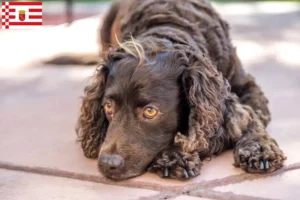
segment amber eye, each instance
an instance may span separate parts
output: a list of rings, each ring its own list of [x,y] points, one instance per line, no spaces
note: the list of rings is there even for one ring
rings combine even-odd
[[[147,107],[144,111],[144,116],[151,119],[155,117],[158,113],[158,112],[155,108],[151,107]]]
[[[113,109],[112,108],[112,104],[109,102],[108,102],[104,104],[104,108],[106,113],[108,114],[112,114]]]

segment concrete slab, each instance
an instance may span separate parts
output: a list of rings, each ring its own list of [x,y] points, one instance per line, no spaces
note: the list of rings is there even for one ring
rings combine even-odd
[[[238,184],[234,184],[226,186],[217,187],[214,190],[222,192],[232,192],[238,195],[245,195],[252,196],[258,198],[276,199],[289,200],[298,200],[300,195],[300,189],[299,191],[300,181],[300,170],[293,170],[295,171],[290,171],[282,174],[275,177],[271,177],[263,179],[248,181],[243,182]]]
[[[144,198],[158,194],[158,192],[144,189],[135,189],[115,186],[89,182],[87,181],[81,181],[64,178],[46,176],[0,169],[0,199],[11,200],[74,200],[120,200],[118,199],[127,200],[132,200],[142,198]]]
[[[30,81],[26,81],[26,75],[23,74],[23,80],[20,81],[18,77],[12,78],[11,76],[8,83],[6,78],[2,78],[1,82],[7,82],[0,88],[1,94],[0,107],[1,135],[8,137],[0,142],[0,160],[17,164],[22,165],[45,167],[96,174],[96,167],[95,162],[84,158],[76,142],[76,135],[74,130],[79,104],[79,98],[81,94],[85,77],[78,80],[71,75],[73,74],[84,74],[84,70],[75,68],[67,70],[65,69],[43,69],[42,71],[38,70],[27,71],[27,79],[29,76]],[[11,152],[11,154],[6,153]]]

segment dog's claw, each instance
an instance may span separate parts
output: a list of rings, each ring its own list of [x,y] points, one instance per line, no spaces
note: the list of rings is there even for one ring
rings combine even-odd
[[[265,162],[265,169],[269,169],[270,168],[269,163],[269,161],[267,159]]]
[[[189,176],[186,170],[184,168],[183,173],[183,178],[187,179],[188,177],[189,179]]]
[[[193,177],[197,176],[196,175],[193,169],[189,171],[189,174]]]
[[[168,168],[164,168],[164,177],[168,177],[169,176],[169,172]]]
[[[262,161],[260,161],[260,169],[264,169],[265,167],[264,166],[264,162]]]
[[[187,159],[183,157],[182,159],[185,165],[188,165],[188,160]]]
[[[252,162],[250,160],[249,164],[249,168],[252,168],[253,166]]]

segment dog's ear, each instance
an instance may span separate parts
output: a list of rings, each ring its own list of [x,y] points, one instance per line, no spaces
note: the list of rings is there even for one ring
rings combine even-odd
[[[92,78],[92,83],[85,88],[85,94],[83,98],[80,112],[81,112],[77,122],[76,131],[79,140],[85,156],[89,158],[97,158],[100,147],[104,140],[109,122],[108,121],[105,116],[104,110],[102,106],[102,101],[104,93],[106,80],[109,70],[106,66],[101,66],[96,72],[96,73]]]
[[[208,149],[207,137],[213,135],[220,125],[222,118],[221,104],[222,102],[222,93],[224,81],[221,75],[212,63],[209,58],[203,56],[189,59],[189,63],[182,75],[182,82],[184,91],[189,109],[188,124],[188,135],[181,134],[177,134],[175,138],[175,144],[180,146],[184,152],[195,152],[193,151],[201,152]]]

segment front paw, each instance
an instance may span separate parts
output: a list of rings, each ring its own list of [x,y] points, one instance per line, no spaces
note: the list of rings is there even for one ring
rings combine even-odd
[[[177,179],[181,180],[185,180],[198,176],[200,173],[201,162],[198,154],[199,153],[182,155],[175,151],[170,150],[162,152],[157,158],[155,158],[148,170],[150,172],[157,173],[160,177]]]
[[[275,141],[272,139],[259,139],[257,140],[249,140],[245,142],[238,143],[234,151],[234,157],[235,161],[234,165],[241,168],[249,173],[261,173],[272,172],[282,167],[284,162],[286,158],[283,153],[279,148]]]

